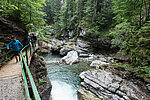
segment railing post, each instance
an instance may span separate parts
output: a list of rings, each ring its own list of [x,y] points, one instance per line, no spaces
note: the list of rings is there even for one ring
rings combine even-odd
[[[28,56],[27,47],[26,49],[26,60],[28,66]]]
[[[22,57],[22,62],[24,71],[26,76],[27,76],[26,71],[25,64],[23,60],[23,59]]]
[[[30,57],[32,53],[31,46],[33,45],[29,44],[30,52]]]

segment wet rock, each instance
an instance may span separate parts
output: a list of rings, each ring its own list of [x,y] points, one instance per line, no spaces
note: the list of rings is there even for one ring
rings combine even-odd
[[[89,50],[85,48],[82,48],[78,46],[75,47],[77,52],[80,53],[85,53],[89,52]]]
[[[78,39],[77,40],[77,45],[82,48],[88,48],[89,47],[88,43],[82,40]]]
[[[81,53],[80,52],[79,57],[89,57],[89,54],[87,53]]]
[[[58,60],[54,60],[50,61],[48,61],[46,62],[47,66],[49,64],[59,64],[61,62]]]
[[[88,91],[85,89],[81,87],[77,92],[78,96],[80,100],[100,100],[97,96],[89,91]]]
[[[82,37],[86,34],[85,29],[81,29],[80,32],[79,36]]]
[[[40,59],[39,60],[43,67],[44,66],[46,65],[46,62]]]
[[[62,49],[61,47],[60,54],[60,55],[64,56],[65,55],[70,51],[74,50],[73,49],[68,47],[63,47]]]
[[[147,88],[150,92],[150,85],[147,85]]]
[[[51,42],[53,46],[56,45],[56,46],[60,46],[64,44],[63,41],[59,40],[55,38],[53,38]]]
[[[92,67],[97,68],[98,68],[102,65],[109,65],[109,63],[104,62],[100,60],[94,60],[90,65],[90,67],[94,68]],[[102,60],[104,60],[103,58]]]
[[[50,54],[50,52],[51,54],[50,49],[46,48],[41,48],[37,50],[37,54],[41,56],[41,55]]]
[[[58,54],[59,56],[60,52],[60,51],[62,47],[60,46],[58,46],[54,45],[56,46],[53,45],[51,49],[52,54]]]
[[[150,96],[146,94],[143,90],[132,82],[130,82],[127,80],[123,79],[120,77],[116,75],[111,73],[104,70],[94,70],[92,71],[87,71],[80,74],[80,78],[84,81],[81,82],[81,86],[85,88],[85,89],[90,91],[100,98],[100,99],[111,100],[149,100]]]
[[[78,62],[78,53],[75,51],[72,51],[68,52],[68,54],[64,57],[61,59],[61,62],[66,64],[71,65],[74,63]]]

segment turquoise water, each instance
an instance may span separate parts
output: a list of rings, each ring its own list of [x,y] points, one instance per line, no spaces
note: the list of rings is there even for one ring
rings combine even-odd
[[[82,63],[75,64],[71,66],[62,64],[48,64],[47,67],[48,73],[48,77],[50,78],[52,85],[52,90],[51,95],[52,93],[52,99],[55,100],[78,100],[77,95],[77,90],[79,89],[80,85],[80,78],[78,76],[81,71],[86,70],[86,67],[83,66],[88,66],[82,62]],[[48,62],[52,62],[50,61],[54,62],[60,60],[60,57],[52,55],[48,55],[44,57],[45,61]]]

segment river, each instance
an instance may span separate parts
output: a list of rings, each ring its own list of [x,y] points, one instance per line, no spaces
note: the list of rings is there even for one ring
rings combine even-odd
[[[73,65],[57,64],[59,63],[51,64],[47,64],[48,77],[49,77],[52,84],[52,93],[51,91],[52,99],[55,100],[78,100],[77,93],[78,88],[79,90],[80,84],[80,80],[78,76],[80,72],[87,70],[89,68],[87,63],[85,62],[81,62]],[[44,56],[44,58],[47,63],[52,62],[56,62],[60,60],[60,57],[59,56],[49,55],[51,54]]]

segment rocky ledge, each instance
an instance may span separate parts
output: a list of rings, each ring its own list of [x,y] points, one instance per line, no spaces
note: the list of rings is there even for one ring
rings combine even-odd
[[[46,65],[46,62],[40,58],[40,57],[35,54],[34,54],[31,60],[30,70],[33,77],[39,93],[42,100],[48,100],[50,99],[50,95],[52,87],[51,83],[48,77],[47,76],[47,69],[45,65]]]
[[[111,72],[99,69],[100,70],[95,70],[83,72],[80,75],[81,80],[82,78],[81,87],[78,91],[79,97],[82,100],[150,100],[150,94],[149,96],[147,91],[146,93],[144,88],[142,88],[133,82],[120,77],[121,76],[116,75]],[[95,99],[88,98],[87,91],[89,91],[95,95],[96,95]],[[83,92],[86,90],[86,93]],[[97,99],[98,98],[100,99]]]

